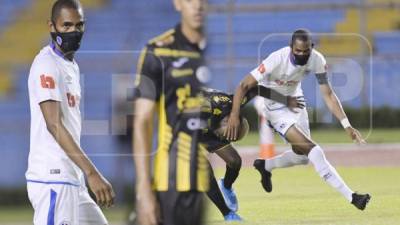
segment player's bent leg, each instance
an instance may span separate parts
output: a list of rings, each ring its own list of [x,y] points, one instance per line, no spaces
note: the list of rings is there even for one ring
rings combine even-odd
[[[242,163],[240,155],[237,152],[233,147],[234,146],[230,145],[225,146],[217,151],[216,152],[226,163],[226,170],[225,177],[219,180],[218,185],[223,195],[225,202],[230,209],[235,212],[238,210],[238,203],[237,198],[232,185],[237,178],[239,174],[241,167],[241,163]]]
[[[265,162],[265,169],[270,172],[274,169],[279,168],[285,168],[294,166],[299,165],[304,165],[308,164],[309,161],[306,155],[301,155],[297,154],[292,150],[287,150],[281,154],[274,157],[270,159],[266,159]]]
[[[224,178],[224,184],[225,188],[230,189],[232,188],[232,184],[234,183],[238,176],[241,168],[242,162],[242,160],[240,156],[236,150],[233,146],[229,144],[221,149],[217,150],[215,153],[225,161],[226,165],[226,172]]]
[[[261,182],[263,187],[266,192],[272,192],[272,170],[278,168],[285,168],[294,166],[299,165],[307,165],[309,161],[306,155],[299,155],[295,153],[291,150],[288,150],[279,155],[276,156],[270,159],[256,159],[253,165],[259,172],[261,176]]]
[[[86,187],[80,187],[79,196],[79,225],[107,225],[108,223],[107,219],[106,218],[100,208],[90,196]]]
[[[292,145],[292,150],[296,152],[296,154],[307,155],[308,155],[312,148],[316,146],[316,144],[300,129],[294,124],[292,126],[288,128],[285,134],[285,137],[288,142]]]
[[[79,187],[70,185],[62,184],[51,184],[28,182],[27,186],[29,199],[30,200],[34,210],[34,216],[33,223],[34,225],[53,224],[78,224],[79,222],[78,197]]]
[[[297,149],[296,145],[292,146],[292,150],[285,151],[285,152],[270,159],[256,159],[253,165],[259,172],[261,176],[261,182],[263,187],[266,192],[272,192],[272,175],[271,170],[278,168],[282,168],[291,167],[297,165],[303,165],[308,164],[309,161],[306,155],[304,154],[302,149]],[[303,142],[307,140],[300,140]],[[298,142],[300,141],[299,138]]]
[[[217,207],[223,216],[225,221],[240,221],[242,220],[240,216],[235,212],[233,211],[226,205],[225,200],[220,190],[216,179],[212,171],[211,170],[210,184],[210,188],[208,192],[207,191],[207,195],[210,199]]]
[[[324,153],[321,147],[317,145],[300,131],[296,126],[292,126],[286,133],[286,137],[291,144],[299,151],[304,154],[307,154],[309,159],[313,165],[317,173],[329,184],[343,195],[349,202],[353,201],[354,192],[349,188],[337,172],[335,168],[330,164],[326,158]],[[361,201],[354,201],[357,202],[361,202],[360,207],[353,203],[356,207],[360,209],[365,207],[369,200],[369,196],[365,195]]]
[[[272,176],[271,172],[265,169],[265,164],[266,160],[264,159],[256,159],[253,164],[253,165],[258,172],[260,173],[261,177],[261,182],[262,186],[266,192],[271,192],[272,190],[272,182],[271,178]]]
[[[217,181],[213,172],[211,168],[210,173],[210,187],[208,193],[207,191],[207,195],[214,204],[215,205],[216,205],[219,210],[224,217],[229,214],[231,210],[230,210],[226,204],[223,196],[219,188]],[[208,167],[212,168],[211,165]]]

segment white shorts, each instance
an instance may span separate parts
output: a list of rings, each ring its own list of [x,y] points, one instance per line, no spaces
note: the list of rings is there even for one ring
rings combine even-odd
[[[34,216],[33,221],[34,225],[106,225],[108,223],[100,208],[89,195],[87,188],[82,185],[78,186],[62,182],[41,183],[28,181],[27,186],[28,196],[34,210]]]
[[[273,109],[266,107],[266,110],[265,110],[268,122],[274,129],[276,131],[284,138],[286,133],[290,127],[294,125],[298,128],[306,135],[310,138],[310,132],[308,114],[306,108],[300,109],[296,108],[295,111],[299,113],[295,113],[293,112],[286,107],[282,107]]]

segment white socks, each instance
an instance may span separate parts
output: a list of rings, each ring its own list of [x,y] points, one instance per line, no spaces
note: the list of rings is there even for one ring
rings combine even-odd
[[[340,176],[335,169],[326,159],[325,155],[323,151],[320,146],[315,146],[310,152],[308,156],[309,159],[314,166],[315,169],[320,176],[321,177],[328,183],[337,190],[350,202],[352,201],[352,195],[353,191],[348,187]]]
[[[282,168],[294,166],[296,165],[307,164],[309,160],[308,160],[307,156],[295,154],[292,150],[288,150],[279,155],[274,157],[270,159],[265,160],[265,168],[267,171],[271,171],[276,168]]]

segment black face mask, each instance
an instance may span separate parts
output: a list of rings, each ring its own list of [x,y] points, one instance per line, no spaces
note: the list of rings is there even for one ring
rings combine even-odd
[[[311,55],[297,55],[293,53],[294,59],[294,63],[297,65],[303,66],[303,65],[307,64],[308,60],[310,56]]]
[[[51,36],[53,41],[58,45],[65,54],[77,51],[80,47],[81,40],[83,36],[83,32],[76,31],[72,32],[63,33],[59,32],[56,29],[56,32],[51,32]]]

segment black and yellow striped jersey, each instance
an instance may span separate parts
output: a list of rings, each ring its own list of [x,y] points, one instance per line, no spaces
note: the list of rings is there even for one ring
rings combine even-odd
[[[208,116],[208,125],[207,129],[211,130],[218,129],[219,123],[222,119],[230,114],[232,107],[233,99],[233,95],[219,90],[208,88],[202,88],[202,94],[204,98],[207,103],[203,105],[209,105]],[[258,85],[248,91],[244,97],[241,103],[241,108],[243,107],[256,96],[261,96],[281,103],[286,104],[286,97],[276,92],[269,88],[262,86]]]
[[[209,182],[207,152],[205,148],[199,141],[202,130],[206,125],[206,121],[202,116],[201,110],[204,99],[202,97],[200,90],[203,85],[208,79],[209,74],[203,58],[203,50],[199,45],[191,43],[184,35],[181,30],[181,25],[178,26],[151,40],[143,50],[139,59],[135,84],[135,97],[151,99],[157,102],[159,123],[158,130],[158,146],[153,163],[154,167],[153,188],[157,191],[165,191],[174,189],[178,191],[188,191],[195,190],[203,192],[208,190]]]
[[[202,88],[202,94],[204,98],[206,103],[204,105],[209,107],[209,109],[203,111],[207,112],[207,127],[203,131],[201,141],[206,147],[209,152],[214,152],[231,143],[222,137],[218,137],[214,132],[217,128],[218,129],[222,120],[231,113],[233,100],[233,95],[222,91],[208,88]],[[244,97],[241,103],[241,108],[242,108],[257,95],[266,98],[285,104],[287,103],[287,98],[269,88],[263,86],[257,85],[257,86],[249,90]]]

